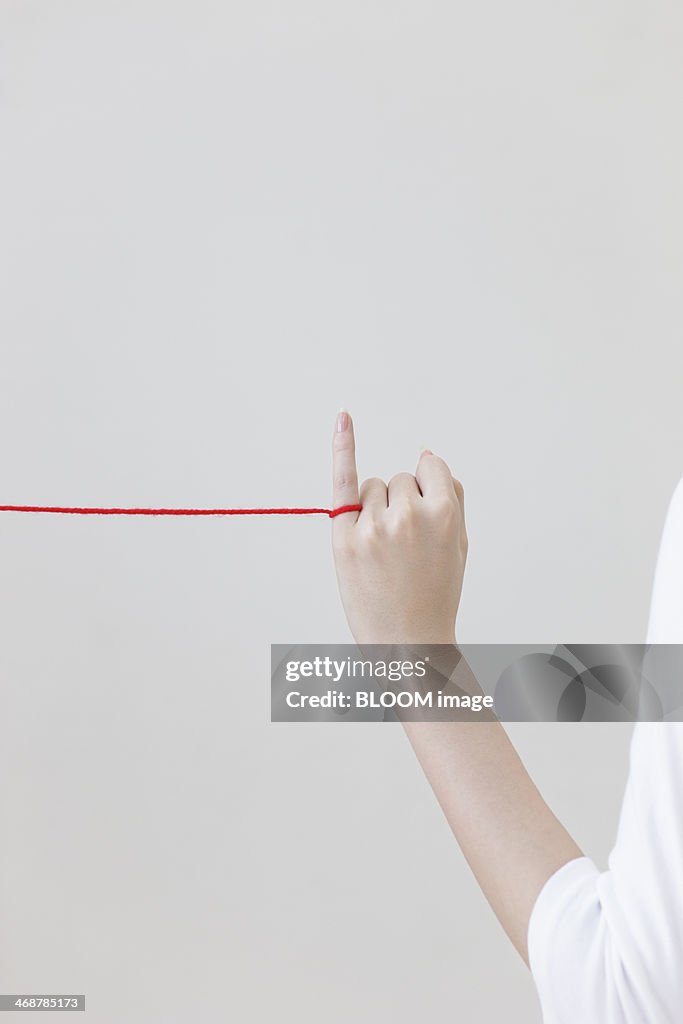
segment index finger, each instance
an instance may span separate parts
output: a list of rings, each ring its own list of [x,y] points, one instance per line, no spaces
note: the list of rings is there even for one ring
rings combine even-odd
[[[352,418],[346,410],[343,409],[338,413],[333,440],[333,508],[338,508],[342,506],[359,504],[359,490],[355,454],[355,439]],[[358,511],[351,511],[335,518],[335,523],[346,522],[354,523],[358,517]]]

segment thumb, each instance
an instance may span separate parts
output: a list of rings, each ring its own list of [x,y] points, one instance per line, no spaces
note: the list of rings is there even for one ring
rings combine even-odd
[[[359,504],[359,490],[355,456],[355,439],[352,418],[346,410],[341,409],[337,416],[333,441],[333,509],[341,506]],[[358,511],[346,513],[335,518],[336,522],[343,520],[354,523],[358,517]]]

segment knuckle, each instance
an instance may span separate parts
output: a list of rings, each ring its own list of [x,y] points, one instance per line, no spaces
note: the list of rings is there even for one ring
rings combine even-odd
[[[404,483],[414,484],[416,478],[411,474],[407,472],[401,472],[391,477],[390,485],[394,485]]]
[[[380,478],[376,477],[370,477],[363,481],[361,488],[361,493],[367,493],[377,489],[380,487],[385,487],[384,481]]]
[[[338,468],[334,473],[333,484],[337,491],[345,490],[356,483],[356,473],[352,470],[346,470],[342,468]]]

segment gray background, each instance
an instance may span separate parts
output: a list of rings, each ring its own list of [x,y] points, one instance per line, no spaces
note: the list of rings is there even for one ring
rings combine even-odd
[[[466,486],[471,553],[458,634],[466,642],[640,642],[644,636],[655,555],[666,503],[683,468],[680,325],[683,11],[674,2],[482,3],[382,0],[15,2],[0,9],[1,500],[9,503],[230,504],[327,504],[331,421],[342,403],[356,415],[361,473],[387,476],[414,465],[422,443],[445,455]],[[539,1020],[531,982],[479,894],[398,728],[269,725],[269,643],[348,640],[335,588],[326,520],[107,520],[6,515],[1,517],[0,991],[86,992],[89,1018],[102,1024],[195,1020],[371,1022]],[[554,809],[601,864],[610,846],[624,777],[629,728],[614,725],[510,729]]]

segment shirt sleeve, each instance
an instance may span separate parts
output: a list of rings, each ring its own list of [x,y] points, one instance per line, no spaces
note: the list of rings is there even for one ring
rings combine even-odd
[[[673,1024],[683,1022],[683,722],[639,723],[635,727],[631,744],[629,776],[621,812],[617,837],[605,872],[600,872],[592,860],[583,856],[564,865],[544,885],[533,908],[528,931],[529,962],[541,1004],[545,1024]],[[648,643],[683,644],[683,483],[678,486],[670,505],[658,559],[648,635]]]

